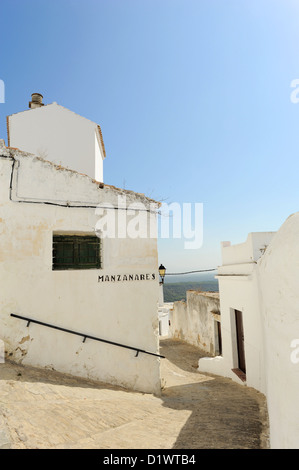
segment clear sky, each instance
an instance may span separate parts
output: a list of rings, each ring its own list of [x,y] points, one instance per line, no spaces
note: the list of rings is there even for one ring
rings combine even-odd
[[[251,231],[277,231],[287,217],[298,210],[299,183],[299,104],[291,101],[291,82],[299,77],[299,0],[0,0],[1,29],[0,78],[5,84],[5,103],[0,103],[0,138],[6,139],[6,115],[27,109],[33,92],[43,93],[45,105],[54,101],[101,125],[107,156],[104,165],[104,182],[145,194],[152,198],[170,203],[203,203],[203,246],[195,250],[185,250],[180,240],[159,240],[159,259],[170,271],[213,268],[221,263],[220,241],[242,243]]]

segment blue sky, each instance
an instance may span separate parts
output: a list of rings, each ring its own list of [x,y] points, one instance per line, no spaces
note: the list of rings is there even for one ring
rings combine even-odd
[[[56,102],[100,124],[102,129],[107,155],[104,165],[104,182],[143,193],[155,199],[181,203],[203,203],[203,246],[195,250],[184,250],[182,240],[159,240],[159,260],[171,271],[214,268],[221,263],[220,242],[226,240],[236,243],[244,242],[248,233],[256,231],[276,231],[290,214],[298,210],[299,136],[299,104],[291,102],[291,82],[299,77],[299,2],[294,0],[33,0],[1,0],[0,12],[1,18],[0,79],[5,82],[5,103],[0,104],[0,138],[6,139],[6,116],[28,108],[31,92],[43,93],[45,103]]]

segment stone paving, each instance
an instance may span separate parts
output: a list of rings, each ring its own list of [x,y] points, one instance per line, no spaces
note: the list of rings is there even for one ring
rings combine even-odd
[[[25,449],[227,449],[257,449],[268,448],[268,429],[265,397],[255,390],[235,383],[228,379],[201,374],[196,370],[198,358],[204,355],[199,349],[179,341],[164,338],[160,343],[161,353],[167,357],[161,360],[161,373],[163,388],[161,396],[132,392],[105,384],[90,382],[48,370],[43,370],[7,362],[0,365],[0,448]]]

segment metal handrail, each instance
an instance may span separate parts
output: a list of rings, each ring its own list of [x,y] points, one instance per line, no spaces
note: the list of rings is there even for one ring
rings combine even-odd
[[[162,358],[166,357],[155,353],[154,353],[135,347],[130,346],[115,342],[92,336],[87,334],[78,332],[47,323],[41,321],[26,317],[11,313],[12,317],[20,319],[27,321],[27,327],[32,323],[38,324],[44,326],[62,331],[83,337],[83,343],[86,339],[90,339],[102,342],[132,350],[136,351],[135,357],[138,357],[139,352],[150,355],[156,356]]]

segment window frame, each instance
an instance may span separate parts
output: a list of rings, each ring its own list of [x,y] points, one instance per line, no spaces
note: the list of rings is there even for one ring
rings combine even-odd
[[[52,241],[52,271],[77,270],[99,269],[102,267],[101,252],[101,248],[102,246],[100,238],[94,235],[64,234],[53,234]],[[71,260],[69,256],[69,261],[63,262],[63,254],[57,257],[57,246],[59,243],[61,248],[63,244],[71,244],[73,251]],[[91,244],[96,251],[95,259],[91,261],[86,260],[86,248],[87,250],[87,259],[88,257],[88,248]],[[83,261],[84,256],[81,249],[81,254],[80,251],[81,247],[84,247],[85,251],[85,260]],[[66,261],[67,256],[65,258]]]

